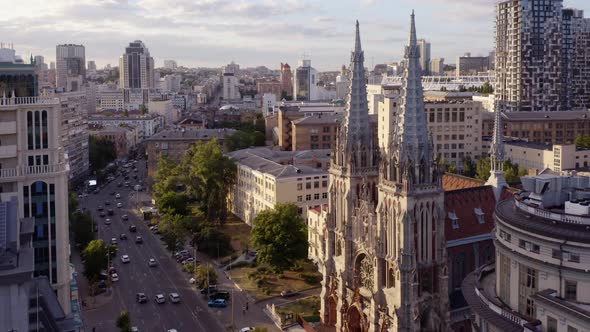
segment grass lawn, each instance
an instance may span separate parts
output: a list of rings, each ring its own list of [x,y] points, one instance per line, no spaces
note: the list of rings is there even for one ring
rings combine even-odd
[[[276,307],[276,312],[283,317],[287,314],[298,314],[304,317],[306,321],[310,322],[319,321],[320,298],[316,296],[311,297],[303,298],[299,300],[285,304],[285,305]]]
[[[277,275],[270,273],[266,274],[261,278],[261,282],[250,276],[260,269],[260,267],[243,267],[232,269],[229,273],[232,279],[238,283],[243,290],[248,292],[257,300],[259,300],[275,296],[279,296],[282,291],[288,289],[296,291],[300,291],[315,286],[319,286],[319,282],[312,284],[307,283],[300,274],[304,273],[315,276],[320,280],[321,275],[316,270],[314,265],[310,263],[304,263],[302,271],[285,271],[280,279]]]

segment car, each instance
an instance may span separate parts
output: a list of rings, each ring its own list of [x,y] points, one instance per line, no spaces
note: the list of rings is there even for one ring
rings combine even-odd
[[[241,329],[240,328],[239,332],[249,332],[254,331],[254,328],[252,327],[245,327]]]
[[[126,187],[126,188],[130,187],[130,183],[129,182],[125,182],[124,187]],[[128,178],[129,177],[125,178],[128,179]]]
[[[106,217],[106,213],[103,211],[101,211],[99,215],[101,215],[99,216],[103,218]]]
[[[201,294],[209,294],[217,292],[217,285],[211,285],[207,288],[204,288],[200,290]]]
[[[167,332],[179,332],[175,329],[168,329]]]
[[[189,258],[192,258],[189,253],[188,255],[184,255],[179,257],[178,259],[177,257],[177,263],[181,263]]]
[[[175,253],[175,258],[177,258],[181,256],[181,255],[185,255],[191,253],[187,250],[182,250],[180,251]]]
[[[136,230],[137,230],[135,225],[130,225],[129,227],[129,231],[132,232],[136,232]]]
[[[159,228],[159,226],[158,225],[154,225],[149,227],[150,231],[153,231]]]
[[[194,258],[192,257],[190,257],[182,261],[182,265],[185,265],[190,263],[194,263],[196,262]]]
[[[139,244],[143,243],[143,238],[140,236],[136,236],[135,243]]]
[[[121,262],[124,263],[129,263],[130,261],[130,259],[128,255],[122,255],[121,258]]]
[[[148,300],[146,295],[144,294],[146,293],[137,293],[136,296],[136,301],[139,303],[146,303]]]
[[[150,258],[148,262],[148,266],[153,267],[157,266],[157,262],[154,258]]]
[[[123,204],[121,203],[117,203],[117,208],[122,208]]]
[[[100,205],[97,207],[97,211],[103,211],[103,207],[104,206]]]
[[[119,281],[119,277],[117,273],[112,273],[111,276],[111,281],[115,282],[118,281]]]
[[[130,219],[127,217],[129,216],[125,214],[123,215],[122,216],[122,220],[128,221],[126,220]]]
[[[293,296],[297,294],[298,293],[292,290],[288,289],[286,290],[284,290],[280,293],[281,297],[288,297]]]
[[[180,301],[180,297],[178,293],[170,293],[169,296],[171,302],[174,303],[179,303]]]
[[[99,275],[99,280],[107,280],[109,276],[106,272],[102,271]]]
[[[157,294],[155,297],[155,302],[159,304],[162,304],[166,302],[166,299],[164,295],[162,294]]]
[[[111,240],[111,244],[116,245],[117,243],[117,239],[113,237]]]
[[[104,222],[106,225],[110,225],[111,223],[111,219],[107,218],[104,220]]]
[[[137,179],[138,177],[139,176],[135,175],[134,174],[133,179]]]
[[[115,267],[111,266],[110,268],[109,266],[108,272],[109,274],[116,273],[117,271]]]
[[[114,214],[114,210],[110,209],[109,210],[108,208],[107,213],[109,216],[113,216]]]
[[[121,233],[120,235],[120,239],[123,240],[127,240],[127,235],[125,233]]]
[[[227,303],[226,300],[222,299],[214,299],[216,300],[212,300],[208,301],[208,306],[211,307],[220,307],[222,308],[227,307]]]
[[[104,205],[107,206],[111,205],[110,204],[110,202],[109,201],[105,201]]]
[[[121,187],[124,185],[122,183],[118,183],[117,186],[117,187]]]
[[[191,284],[195,284],[196,283],[196,279],[193,277],[192,276],[189,280],[190,285]]]
[[[118,192],[115,196],[116,199],[120,199],[121,197],[121,196]]]
[[[131,332],[139,332],[139,331],[138,327],[134,326],[131,327]]]

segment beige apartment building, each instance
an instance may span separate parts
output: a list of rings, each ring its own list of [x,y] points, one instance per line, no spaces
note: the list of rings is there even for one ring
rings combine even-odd
[[[297,119],[291,122],[292,130],[292,143],[291,150],[296,151],[322,149],[332,149],[334,142],[335,144],[337,130],[344,116],[341,112],[336,114],[315,115]]]
[[[298,205],[300,213],[305,217],[309,208],[321,206],[328,203],[328,188],[329,182],[327,169],[330,163],[330,150],[294,151],[274,151],[268,148],[263,147],[236,151],[228,154],[230,158],[236,162],[238,171],[234,189],[229,193],[230,211],[251,226],[254,219],[262,210],[274,208],[276,203],[292,202]]]
[[[505,142],[505,152],[506,158],[529,170],[533,171],[537,173],[542,171],[548,169],[558,172],[566,170],[574,170],[583,168],[587,169],[590,165],[590,149],[579,149],[573,144],[562,145],[558,144],[546,144],[516,140],[510,140]]]

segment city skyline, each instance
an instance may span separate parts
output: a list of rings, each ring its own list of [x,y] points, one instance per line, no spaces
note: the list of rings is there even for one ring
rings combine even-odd
[[[348,61],[349,53],[348,39],[351,24],[357,19],[365,26],[367,66],[371,67],[375,64],[400,60],[407,32],[403,24],[406,15],[414,8],[420,19],[417,28],[418,36],[432,43],[431,58],[445,58],[445,63],[454,63],[457,56],[469,51],[472,55],[487,55],[493,48],[495,9],[496,0],[424,0],[417,4],[409,0],[400,0],[393,4],[383,0],[337,1],[325,1],[320,4],[309,1],[249,1],[205,0],[199,1],[177,0],[175,7],[162,0],[140,0],[78,1],[60,0],[49,3],[42,1],[29,1],[25,3],[11,3],[12,11],[0,18],[0,34],[11,37],[1,41],[13,44],[18,53],[27,58],[31,54],[45,56],[46,62],[55,61],[55,45],[65,43],[83,44],[86,48],[87,60],[94,60],[99,68],[107,64],[115,66],[126,45],[132,40],[141,39],[149,48],[159,68],[165,59],[175,59],[179,65],[190,67],[219,67],[234,60],[244,67],[263,65],[277,70],[281,62],[287,62],[294,66],[304,53],[312,59],[312,66],[320,70],[335,70]],[[590,11],[590,4],[582,0],[565,0],[564,6]]]

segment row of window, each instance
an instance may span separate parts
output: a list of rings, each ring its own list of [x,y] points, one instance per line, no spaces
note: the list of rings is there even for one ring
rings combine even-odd
[[[319,200],[320,198],[320,193],[317,193],[313,194],[313,200]],[[305,197],[305,201],[310,201],[312,200],[312,196],[311,194],[307,194]],[[297,196],[297,202],[303,202],[303,197],[304,196],[301,195]],[[327,193],[322,193],[321,195],[322,199],[327,199],[328,195]]]
[[[320,188],[320,181],[314,181],[313,184],[313,188],[315,189]],[[327,188],[328,184],[328,180],[322,180],[321,183],[322,188]],[[312,189],[312,182],[306,182],[305,185],[305,189]],[[297,189],[298,191],[303,190],[303,183],[298,183],[297,185]]]
[[[556,259],[562,259],[565,261],[576,263],[580,263],[580,255],[577,253],[573,253],[569,251],[565,251],[557,249],[552,249],[552,257]],[[537,244],[523,239],[519,239],[519,247],[533,253],[540,254],[540,246]],[[500,229],[499,236],[505,241],[511,243],[511,234],[508,233]]]

